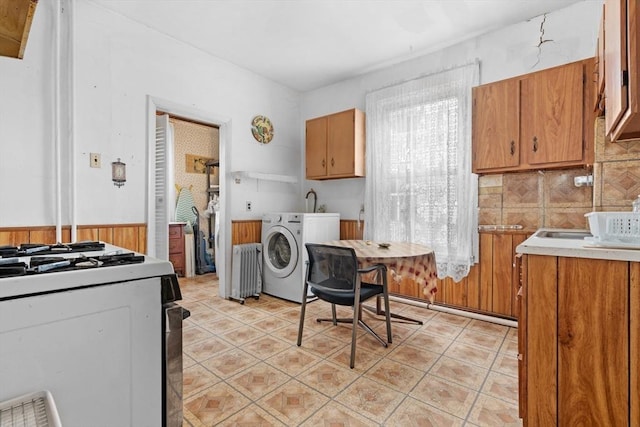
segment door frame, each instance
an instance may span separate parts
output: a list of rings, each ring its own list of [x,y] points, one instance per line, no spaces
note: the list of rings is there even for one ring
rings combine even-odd
[[[155,117],[157,111],[219,127],[220,189],[219,199],[221,208],[219,212],[220,218],[219,255],[219,265],[216,265],[216,270],[219,280],[219,296],[226,299],[230,294],[230,276],[231,252],[230,240],[231,232],[231,222],[226,219],[231,217],[229,203],[225,202],[228,188],[228,182],[226,178],[226,168],[230,163],[230,149],[227,149],[231,136],[231,119],[225,116],[205,111],[153,96],[147,95],[146,111],[147,115],[147,142],[146,205],[147,231],[147,248],[152,247],[152,240],[155,235],[155,197],[150,192],[151,183],[154,179],[155,165],[151,163],[152,158],[151,151],[155,152],[155,134],[156,124]],[[173,185],[174,181],[167,184]]]

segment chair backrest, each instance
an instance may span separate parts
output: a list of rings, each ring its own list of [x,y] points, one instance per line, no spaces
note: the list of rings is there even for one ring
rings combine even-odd
[[[353,248],[308,243],[305,244],[309,257],[307,269],[307,283],[313,288],[325,289],[334,292],[347,292],[351,293],[355,292],[358,276],[358,269],[357,258]]]

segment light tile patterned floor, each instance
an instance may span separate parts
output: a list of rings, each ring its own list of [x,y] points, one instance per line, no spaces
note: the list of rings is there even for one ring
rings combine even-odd
[[[386,349],[363,331],[359,332],[355,369],[348,368],[351,335],[350,326],[316,322],[315,318],[330,316],[330,305],[320,301],[312,302],[308,307],[302,346],[296,346],[300,306],[264,294],[257,300],[249,298],[244,305],[219,298],[215,274],[180,280],[183,297],[182,305],[192,311],[184,326],[184,426],[321,426],[521,426],[517,405],[517,331],[512,328],[392,302],[392,312],[424,320],[423,326],[393,322],[393,343]],[[385,336],[384,323],[365,311],[366,320],[381,336]]]

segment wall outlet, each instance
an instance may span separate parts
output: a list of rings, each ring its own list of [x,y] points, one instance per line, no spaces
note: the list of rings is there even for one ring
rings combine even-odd
[[[246,211],[251,211],[252,206],[252,202],[250,201],[246,201]]]
[[[98,153],[90,153],[90,167],[95,168],[101,168],[101,155]]]

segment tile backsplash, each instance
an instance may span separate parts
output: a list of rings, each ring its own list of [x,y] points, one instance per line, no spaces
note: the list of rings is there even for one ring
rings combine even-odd
[[[604,132],[604,118],[598,118],[595,123],[595,162],[593,167],[575,168],[571,169],[485,175],[479,177],[479,224],[520,225],[527,229],[534,230],[541,227],[564,228],[589,228],[584,214],[593,211],[629,211],[633,200],[640,194],[640,140],[614,143],[605,141]],[[590,174],[594,175],[594,185],[578,187],[574,186],[574,177]]]
[[[596,119],[595,132],[595,154],[594,175],[594,211],[630,211],[632,203],[640,194],[640,140],[636,140],[612,143],[605,140],[604,131],[604,117]]]
[[[587,228],[587,223],[584,214],[592,210],[593,187],[574,187],[574,176],[589,175],[592,168],[575,169],[503,174],[481,176],[479,180],[479,224],[488,224],[521,225],[527,229],[536,229],[542,227],[573,228]]]

